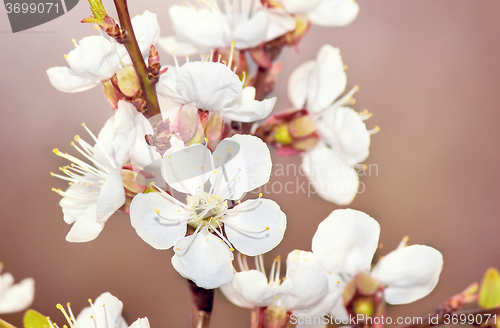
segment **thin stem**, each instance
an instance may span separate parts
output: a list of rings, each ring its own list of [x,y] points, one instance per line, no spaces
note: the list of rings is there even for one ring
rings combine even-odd
[[[254,86],[256,90],[256,94],[255,99],[261,101],[266,97],[266,79],[269,72],[269,69],[259,66],[258,69],[255,80]]]
[[[500,306],[492,309],[478,309],[459,311],[455,311],[448,313],[430,315],[423,324],[413,324],[400,326],[397,328],[427,328],[427,327],[443,325],[452,323],[452,319],[455,317],[458,318],[458,322],[459,324],[462,317],[468,319],[468,314],[469,315],[474,315],[474,324],[477,325],[484,324],[484,322],[476,322],[476,316],[479,315],[483,316],[486,315],[493,315],[500,314]],[[432,322],[433,318],[436,318],[436,315],[438,318],[437,322]],[[467,319],[466,323],[471,324]]]
[[[161,120],[161,113],[156,91],[156,83],[148,78],[148,70],[144,60],[134,33],[127,4],[127,0],[114,0],[114,2],[118,15],[121,27],[123,31],[122,38],[118,41],[124,45],[128,52],[140,81],[141,87],[145,98],[147,109],[143,113],[144,116],[149,119],[153,117],[155,121]]]
[[[191,328],[208,328],[210,325],[211,312],[212,312],[214,296],[214,289],[204,289],[198,286],[192,281],[188,279],[189,288],[191,293],[192,299]]]

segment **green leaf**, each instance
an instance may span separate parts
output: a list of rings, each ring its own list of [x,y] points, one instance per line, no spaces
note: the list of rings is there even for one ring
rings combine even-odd
[[[23,319],[24,327],[25,328],[39,328],[50,327],[50,325],[47,319],[47,317],[34,310],[31,309],[27,311],[26,312]]]
[[[0,319],[0,328],[15,328],[15,327],[8,323]]]
[[[479,295],[479,306],[482,308],[489,309],[494,308],[500,306],[500,275],[497,269],[493,268],[489,268],[486,272],[481,285],[481,289]]]

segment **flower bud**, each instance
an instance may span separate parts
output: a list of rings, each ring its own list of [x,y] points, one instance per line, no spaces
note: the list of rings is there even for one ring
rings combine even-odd
[[[128,65],[120,69],[116,72],[116,76],[117,84],[120,90],[125,96],[130,97],[134,97],[139,91],[141,87],[140,85],[140,81],[133,65]]]
[[[305,108],[300,110],[292,110],[277,114],[272,116],[256,130],[256,135],[265,141],[277,148],[277,155],[284,156],[296,155],[309,150],[315,147],[320,138],[319,134],[316,130],[316,126],[313,118]]]

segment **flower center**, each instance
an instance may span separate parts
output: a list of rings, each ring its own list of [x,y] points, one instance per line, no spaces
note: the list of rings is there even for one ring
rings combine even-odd
[[[187,196],[187,206],[191,212],[191,217],[187,224],[195,228],[206,225],[213,229],[222,226],[222,218],[228,208],[227,204],[227,200],[223,199],[220,195],[212,194],[203,191],[198,194],[198,197],[194,197],[190,195]]]

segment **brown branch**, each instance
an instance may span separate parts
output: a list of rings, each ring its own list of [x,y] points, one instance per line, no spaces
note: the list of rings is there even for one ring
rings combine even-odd
[[[192,299],[191,328],[208,328],[210,325],[211,312],[212,312],[214,296],[214,289],[204,289],[199,287],[192,281],[188,279],[189,288],[191,293]]]
[[[114,2],[118,15],[122,31],[121,36],[116,40],[120,43],[124,45],[128,52],[140,81],[141,88],[145,97],[146,105],[146,110],[142,113],[147,119],[154,118],[155,121],[161,120],[161,113],[156,91],[156,85],[155,81],[151,81],[148,76],[148,69],[146,65],[135,36],[127,4],[127,0],[114,0]]]

